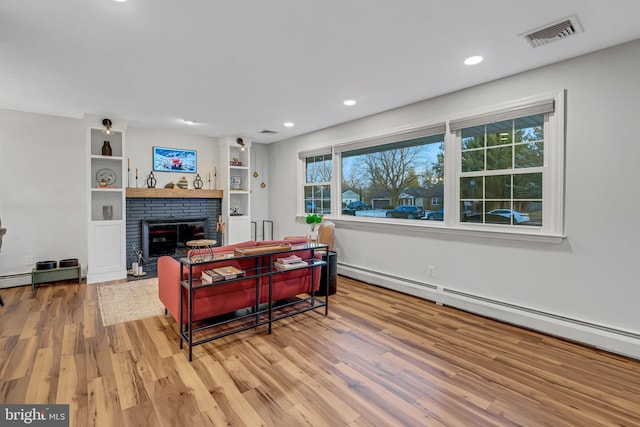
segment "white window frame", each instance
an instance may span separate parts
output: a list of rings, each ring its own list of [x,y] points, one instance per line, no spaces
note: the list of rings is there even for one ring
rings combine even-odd
[[[332,146],[327,148],[322,148],[299,152],[298,156],[300,160],[301,169],[299,175],[301,176],[302,184],[298,199],[298,211],[302,213],[297,216],[307,216],[306,208],[305,187],[310,186],[324,186],[329,187],[331,195],[330,203],[333,215],[335,203],[334,197],[335,165]],[[320,182],[308,183],[307,180],[306,159],[312,157],[324,156],[325,155],[331,155],[331,165],[332,169],[331,173],[332,181],[328,182]]]
[[[493,238],[506,240],[553,244],[560,244],[564,238],[564,167],[565,145],[565,90],[559,90],[487,107],[444,119],[447,124],[447,130],[444,135],[445,144],[444,185],[443,203],[444,221],[407,221],[384,218],[372,218],[341,215],[341,152],[351,147],[359,148],[363,146],[382,145],[379,141],[400,140],[437,122],[409,125],[364,136],[349,138],[333,142],[329,147],[299,153],[301,169],[299,174],[301,178],[299,206],[304,213],[305,158],[323,150],[332,153],[332,175],[331,190],[332,220],[341,226],[366,230],[375,230],[396,232],[410,230],[411,233],[442,234],[456,235],[471,238]],[[543,221],[541,227],[466,223],[460,221],[459,182],[459,172],[461,168],[461,141],[456,132],[451,131],[450,126],[451,121],[485,115],[494,115],[498,112],[516,110],[522,112],[522,117],[529,115],[527,108],[553,99],[554,111],[549,113],[545,123],[543,189]]]
[[[494,115],[500,112],[521,111],[517,117],[524,117],[531,114],[527,107],[538,105],[543,102],[552,100],[554,104],[554,111],[545,114],[544,135],[544,154],[542,167],[528,168],[530,172],[542,172],[543,176],[542,217],[542,227],[493,224],[478,224],[462,222],[460,218],[460,177],[470,173],[462,173],[461,130],[455,131],[449,130],[449,137],[447,141],[452,150],[456,153],[452,162],[445,157],[445,212],[444,221],[446,225],[451,226],[464,230],[472,230],[479,231],[484,229],[490,232],[521,235],[524,240],[529,236],[548,237],[550,241],[561,241],[564,237],[563,230],[564,202],[564,91],[547,93],[483,109],[466,117],[481,117],[485,115]],[[505,174],[501,172],[485,172],[481,175]],[[446,189],[447,182],[455,185]]]

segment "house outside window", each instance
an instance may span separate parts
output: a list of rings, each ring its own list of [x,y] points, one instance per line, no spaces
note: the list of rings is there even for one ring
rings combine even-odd
[[[437,196],[431,198],[431,206],[434,207],[438,207],[442,205],[442,201],[441,197],[437,197]]]
[[[444,179],[444,138],[445,124],[441,123],[403,133],[396,134],[368,140],[363,140],[334,147],[334,152],[339,153],[342,191],[351,190],[363,196],[360,209],[351,209],[343,210],[342,215],[376,218],[392,218],[412,220],[422,220],[430,207],[429,189],[436,186],[442,186]]]

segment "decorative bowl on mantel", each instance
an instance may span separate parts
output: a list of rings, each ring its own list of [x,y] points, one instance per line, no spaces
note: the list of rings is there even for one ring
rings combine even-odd
[[[182,177],[177,183],[177,187],[181,189],[188,189],[188,182],[186,178],[187,177]]]

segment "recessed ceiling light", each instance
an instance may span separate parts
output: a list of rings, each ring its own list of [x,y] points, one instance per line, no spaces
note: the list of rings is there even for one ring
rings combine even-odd
[[[482,62],[484,58],[481,56],[472,56],[465,59],[464,62],[465,65],[474,65],[478,64]]]
[[[190,125],[194,125],[198,123],[192,120],[183,119],[183,121],[184,123]],[[122,0],[117,0],[120,1]]]
[[[357,101],[349,99],[351,100],[346,100],[344,101],[344,105],[348,106],[352,106],[356,104],[356,102]]]
[[[284,125],[286,127],[293,127],[294,125],[294,123],[290,122],[285,122]]]
[[[119,2],[125,2],[128,0],[114,0],[112,1]]]

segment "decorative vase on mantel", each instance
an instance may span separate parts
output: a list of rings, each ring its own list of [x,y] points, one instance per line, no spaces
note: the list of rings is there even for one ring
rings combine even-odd
[[[150,172],[146,180],[147,188],[155,188],[157,180],[156,179],[153,173],[154,172]]]
[[[112,156],[112,149],[109,141],[104,141],[102,148],[102,155],[105,156]]]

